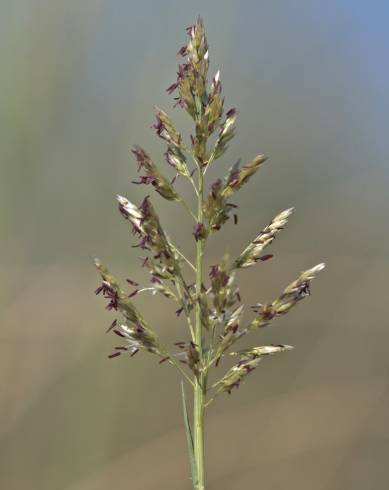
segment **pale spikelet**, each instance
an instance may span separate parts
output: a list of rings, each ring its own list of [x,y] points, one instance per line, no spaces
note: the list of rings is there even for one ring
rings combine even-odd
[[[189,369],[194,373],[197,378],[200,372],[200,357],[197,345],[192,341],[187,342],[176,342],[175,345],[182,351],[174,355],[181,357],[180,362],[188,365]]]
[[[174,255],[168,242],[168,240],[162,228],[158,217],[148,197],[148,196],[143,200],[141,206],[137,207],[122,196],[116,196],[119,203],[119,209],[122,215],[132,223],[134,233],[139,235],[141,239],[139,246],[145,249],[152,249],[156,254],[157,258],[171,259]]]
[[[197,118],[196,117],[196,100],[193,93],[192,89],[193,83],[193,70],[190,64],[189,63],[179,66],[177,77],[178,97],[175,98],[177,104],[184,108],[193,119]],[[171,94],[172,87],[177,84],[173,84],[167,89]]]
[[[142,169],[145,171],[145,175],[140,176],[140,181],[133,181],[133,183],[138,184],[152,185],[159,194],[166,199],[171,201],[175,201],[179,200],[179,196],[172,185],[160,172],[155,164],[147,153],[140,147],[135,145],[132,151],[136,158],[138,165],[138,172]]]
[[[167,88],[167,92],[170,94],[178,90],[178,95],[175,99],[179,105],[185,109],[193,119],[197,119],[198,115],[202,113],[202,101],[206,91],[207,74],[209,65],[209,61],[208,46],[203,24],[202,19],[198,18],[195,24],[186,30],[190,38],[188,44],[180,49],[178,53],[186,58],[186,62],[178,67],[177,80]]]
[[[168,164],[176,169],[177,173],[181,175],[186,177],[190,176],[190,173],[187,164],[185,155],[174,146],[170,146],[165,154],[165,159]]]
[[[128,342],[127,345],[120,348],[115,349],[121,353],[128,352],[133,355],[140,350],[144,350],[163,357],[160,347],[160,342],[158,336],[149,328],[140,324],[129,326],[125,324],[122,324],[113,330],[114,333]]]
[[[177,277],[184,285],[179,257],[172,247],[160,223],[159,218],[147,196],[143,201],[142,204],[138,207],[131,203],[123,196],[117,196],[120,212],[132,225],[134,234],[140,237],[139,247],[144,250],[153,252],[153,256],[145,258],[144,265],[150,270],[152,286],[149,290],[162,293],[165,297],[177,300],[176,295],[163,283],[163,279],[173,281]]]
[[[97,258],[95,260],[95,264],[103,280],[102,285],[94,292],[98,294],[102,293],[105,298],[111,300],[106,309],[120,311],[127,320],[134,323],[145,323],[141,315],[135,306],[120,287],[117,281],[104,264]]]
[[[130,221],[134,229],[143,232],[142,222],[143,220],[143,215],[138,207],[123,196],[117,195],[116,197],[119,204],[119,209],[123,216]]]
[[[95,259],[95,264],[103,280],[102,284],[95,292],[98,296],[101,292],[105,298],[110,300],[107,309],[119,311],[132,325],[121,324],[117,327],[117,320],[114,321],[107,331],[111,330],[120,337],[125,338],[128,342],[128,346],[121,346],[116,348],[114,353],[108,357],[116,357],[125,352],[129,352],[132,356],[141,349],[162,356],[159,339],[157,335],[146,322],[143,317],[132,302],[120,287],[117,281],[111,274],[106,266],[102,264],[99,259]]]
[[[177,296],[173,293],[171,289],[167,287],[164,283],[160,282],[155,282],[155,280],[154,279],[154,283],[152,286],[148,287],[144,287],[137,290],[133,293],[133,295],[138,294],[144,292],[148,292],[152,294],[152,295],[156,295],[158,293],[162,294],[165,298],[171,299],[178,302],[178,300]]]
[[[286,312],[301,300],[310,295],[310,283],[320,271],[322,271],[325,267],[325,263],[321,263],[302,273],[298,278],[287,287],[279,298],[273,302],[273,306],[278,314],[282,314]]]
[[[149,270],[151,283],[157,283],[158,281],[162,282],[163,281],[172,279],[172,273],[175,271],[164,261],[156,260],[148,256],[143,261],[143,267],[145,267]]]
[[[231,168],[227,178],[226,184],[222,192],[222,196],[225,198],[229,198],[236,190],[240,189],[243,185],[247,183],[250,178],[258,171],[260,167],[268,158],[264,155],[257,155],[252,161],[245,165],[241,167],[237,165]]]
[[[210,157],[210,160],[215,160],[221,157],[225,152],[228,148],[228,143],[235,135],[235,124],[237,115],[235,109],[232,109],[227,112],[226,117],[223,123],[221,124],[219,133],[213,150]]]
[[[217,179],[211,186],[211,189],[207,199],[203,206],[203,210],[208,222],[207,228],[212,232],[220,229],[223,224],[230,218],[230,214],[233,208],[222,195],[223,186],[223,182],[221,179]]]
[[[191,66],[193,72],[192,74],[193,78],[191,81],[191,85],[193,92],[199,97],[200,101],[206,91],[206,80],[209,64],[209,60],[208,45],[202,19],[199,17],[194,25],[187,29],[190,39],[186,49],[188,60]]]
[[[180,133],[176,129],[168,115],[162,110],[156,107],[157,110],[156,115],[156,121],[153,126],[153,127],[160,138],[164,139],[168,144],[176,146],[182,149],[182,138]]]
[[[201,322],[204,327],[208,332],[212,328],[213,328],[214,321],[212,317],[211,316],[211,311],[208,304],[208,300],[206,295],[204,291],[202,291],[198,296],[197,300],[199,304],[200,308],[200,316]]]
[[[207,131],[210,136],[215,130],[220,122],[223,112],[223,106],[224,100],[221,95],[222,87],[221,89],[220,75],[220,71],[218,71],[212,80],[210,92],[209,92],[206,106],[204,112],[204,116],[206,119]]]
[[[225,256],[220,264],[211,266],[211,270],[209,275],[211,279],[211,291],[213,299],[214,312],[213,313],[216,318],[224,314],[226,310],[235,305],[240,299],[239,290],[235,283],[235,276],[234,272],[228,271],[227,261],[229,256]]]
[[[244,382],[246,378],[258,365],[261,359],[262,358],[258,357],[257,358],[242,362],[240,362],[236,365],[231,368],[223,377],[223,378],[213,385],[213,388],[216,388],[216,393],[224,392],[228,392],[230,395],[233,388],[238,388],[240,384]]]
[[[240,305],[240,306],[231,311],[226,313],[225,315],[226,329],[227,330],[234,327],[239,326],[240,319],[243,312],[244,306],[245,305]]]
[[[239,351],[230,353],[231,356],[240,356],[243,360],[247,360],[257,358],[263,356],[271,355],[282,352],[292,350],[295,348],[289,345],[279,344],[281,345],[274,345],[253,347],[248,349],[244,349]]]
[[[196,99],[198,106],[197,113],[199,117],[196,122],[196,137],[192,139],[192,147],[196,160],[201,167],[206,166],[213,160],[217,158],[216,154],[218,147],[226,143],[228,139],[227,135],[222,136],[224,122],[221,126],[220,121],[222,116],[224,99],[222,98],[221,91],[220,72],[218,71],[212,81],[210,91],[207,96],[206,89],[201,99]],[[217,128],[220,128],[216,146],[208,153],[206,143],[209,137]]]
[[[263,250],[272,243],[278,233],[283,229],[294,209],[295,208],[289,208],[278,214],[261,232],[248,246],[235,261],[233,267],[236,268],[246,268],[252,266],[260,260],[265,260],[272,256],[261,257]]]
[[[180,258],[170,249],[172,256],[168,258],[164,255],[162,255],[157,259],[149,257],[143,260],[143,266],[149,268],[151,286],[145,289],[155,294],[159,293],[169,299],[179,302],[179,299],[169,286],[167,286],[166,281],[169,281],[174,284],[177,279],[183,281],[180,265],[179,266]],[[186,292],[184,299],[187,300]],[[139,290],[140,293],[143,290]]]
[[[236,342],[243,336],[246,334],[246,330],[239,330],[240,322],[244,307],[244,305],[240,305],[240,306],[231,311],[225,313],[225,325],[216,351],[215,358],[216,366],[220,361],[220,360],[226,351]]]
[[[323,262],[304,272],[293,282],[286,288],[280,297],[275,300],[270,304],[259,304],[252,308],[257,312],[257,315],[248,327],[250,330],[263,327],[268,326],[273,318],[286,314],[291,309],[301,300],[310,295],[310,283],[315,277],[317,273],[324,269],[325,265]]]
[[[238,207],[227,200],[246,183],[258,171],[261,166],[268,158],[263,155],[258,155],[249,163],[241,167],[239,161],[231,168],[226,176],[223,180],[219,179],[214,182],[211,186],[211,190],[206,200],[203,205],[203,210],[208,222],[208,228],[210,232],[220,229],[223,224],[229,219],[231,212]]]
[[[176,294],[173,293],[171,289],[161,282],[160,284],[159,282],[154,284],[153,288],[155,292],[158,292],[168,299],[171,299],[177,302],[178,302],[178,298],[177,298]]]
[[[156,134],[167,143],[167,150],[165,153],[165,159],[170,166],[174,167],[179,175],[189,177],[190,175],[185,154],[186,148],[182,141],[182,136],[175,127],[167,114],[162,110],[157,108],[156,121],[152,127],[156,130]]]
[[[207,227],[202,223],[198,223],[194,226],[193,231],[193,233],[192,233],[196,241],[196,242],[200,240],[205,240],[209,234],[208,231]]]
[[[240,357],[239,362],[228,371],[223,377],[223,378],[212,386],[217,389],[217,393],[223,392],[227,392],[230,394],[233,388],[238,388],[242,382],[244,382],[248,374],[254,370],[258,365],[262,357],[268,355],[272,355],[281,352],[293,349],[293,347],[288,345],[272,345],[268,346],[263,346],[255,347],[232,353],[230,355]]]

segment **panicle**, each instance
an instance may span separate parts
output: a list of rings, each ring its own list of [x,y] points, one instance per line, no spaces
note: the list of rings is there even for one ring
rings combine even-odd
[[[265,260],[272,256],[260,256],[265,248],[272,243],[277,234],[283,229],[294,209],[295,208],[289,208],[278,214],[261,232],[249,245],[235,261],[233,267],[236,268],[246,268],[252,266],[260,260]]]
[[[264,249],[272,243],[279,232],[283,229],[294,209],[283,210],[268,224],[231,264],[227,256],[210,268],[208,288],[203,284],[202,267],[203,242],[233,216],[237,225],[236,205],[229,201],[256,173],[268,157],[260,155],[241,167],[240,160],[230,168],[226,176],[217,180],[212,184],[207,197],[203,198],[204,176],[211,162],[223,156],[235,134],[237,113],[234,107],[225,112],[220,71],[216,72],[208,85],[209,53],[203,22],[200,16],[194,25],[187,28],[188,42],[177,53],[185,59],[178,67],[177,80],[166,90],[170,94],[175,93],[175,100],[194,120],[195,132],[190,135],[191,143],[187,148],[181,135],[166,112],[156,107],[156,118],[152,127],[166,145],[165,160],[175,171],[175,177],[171,182],[160,172],[156,164],[143,148],[135,145],[132,150],[141,174],[136,184],[152,185],[161,196],[170,201],[180,201],[194,218],[196,223],[192,232],[197,244],[196,266],[170,241],[148,196],[137,206],[122,196],[117,196],[120,214],[131,224],[133,234],[140,240],[137,246],[147,253],[141,258],[150,275],[150,287],[143,287],[131,279],[127,279],[128,284],[135,288],[129,295],[123,291],[117,281],[99,260],[95,261],[103,282],[95,291],[108,300],[107,309],[120,312],[124,318],[121,323],[117,318],[112,322],[107,331],[119,336],[126,344],[117,347],[109,357],[117,357],[126,353],[133,355],[142,349],[160,357],[160,363],[167,361],[177,367],[193,386],[200,385],[207,391],[207,372],[213,364],[217,365],[235,343],[254,330],[269,325],[274,318],[285,314],[310,293],[310,283],[325,266],[320,264],[302,273],[272,302],[252,306],[256,316],[246,327],[242,327],[243,307],[235,279],[236,269],[243,269],[270,258],[271,254],[263,255]],[[177,317],[184,311],[193,340],[175,343],[179,351],[172,355],[164,348],[157,334],[147,323],[130,298],[143,291],[158,293],[178,303]],[[262,358],[293,349],[293,347],[285,344],[270,345],[243,349],[229,354],[238,358],[237,362],[213,387],[217,394],[237,388],[258,365]],[[195,189],[199,204],[198,219],[172,184],[179,175],[187,177]],[[196,271],[196,282],[188,285],[183,277],[182,266],[184,262]],[[192,171],[188,166],[189,154],[197,167]],[[195,170],[200,180],[197,188],[193,178]],[[194,308],[196,323],[193,329],[192,316]],[[210,135],[214,135],[214,144],[209,145]],[[182,368],[178,362],[185,364],[187,368]]]

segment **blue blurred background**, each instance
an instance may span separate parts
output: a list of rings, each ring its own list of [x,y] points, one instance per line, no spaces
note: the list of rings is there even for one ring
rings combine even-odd
[[[131,359],[106,359],[115,340],[103,333],[112,318],[92,292],[99,282],[91,261],[96,255],[108,263],[119,277],[143,278],[127,226],[116,211],[115,193],[124,194],[137,203],[146,190],[130,184],[137,172],[128,148],[135,143],[145,146],[161,165],[164,147],[150,128],[154,118],[154,104],[169,112],[179,128],[190,132],[190,122],[164,91],[175,80],[178,48],[186,42],[185,28],[202,14],[210,43],[211,75],[220,69],[227,107],[238,107],[238,133],[229,151],[210,173],[211,181],[239,158],[248,160],[258,153],[270,155],[270,160],[239,196],[239,225],[228,224],[213,238],[208,251],[208,265],[216,262],[226,247],[235,256],[278,211],[294,205],[297,211],[272,248],[275,258],[238,276],[246,304],[272,299],[301,271],[325,260],[328,267],[313,285],[313,297],[258,337],[258,343],[287,343],[297,347],[293,352],[266,361],[239,391],[211,406],[207,423],[207,470],[210,489],[263,488],[272,489],[359,490],[388,488],[389,427],[387,285],[389,270],[388,231],[389,185],[388,91],[389,3],[382,1],[204,1],[6,0],[0,3],[1,100],[0,137],[1,158],[0,203],[1,244],[0,345],[0,487],[5,490],[70,490],[190,488],[177,375],[165,364],[161,366],[144,354]],[[186,339],[186,333],[167,300],[142,296],[138,300],[151,322],[169,342]],[[182,210],[151,195],[167,230],[193,257],[191,226]],[[191,200],[190,189],[180,184],[182,192]]]

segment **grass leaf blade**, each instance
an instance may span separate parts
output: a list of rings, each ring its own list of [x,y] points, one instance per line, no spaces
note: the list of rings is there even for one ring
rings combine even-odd
[[[196,462],[194,456],[194,448],[192,432],[189,419],[188,414],[185,395],[184,384],[182,381],[181,383],[182,399],[185,428],[187,444],[191,469],[192,479],[194,488],[197,484],[197,475]]]

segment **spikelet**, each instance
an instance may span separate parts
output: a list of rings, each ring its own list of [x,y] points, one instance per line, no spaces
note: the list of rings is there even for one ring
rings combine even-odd
[[[245,165],[240,168],[238,164],[231,168],[226,180],[226,184],[222,192],[222,196],[226,199],[230,197],[233,193],[240,189],[243,185],[247,183],[250,178],[257,172],[260,167],[268,158],[264,155],[257,155],[252,161]]]
[[[213,386],[216,390],[216,395],[222,392],[226,392],[230,395],[233,388],[238,388],[245,380],[248,374],[252,372],[257,367],[263,356],[269,355],[293,349],[293,346],[284,345],[265,346],[255,347],[232,353],[230,355],[235,356],[239,356],[240,358],[237,364],[235,365],[217,382]]]
[[[279,344],[280,345],[259,346],[241,350],[239,351],[230,353],[231,356],[237,356],[241,357],[241,360],[248,360],[253,359],[264,356],[271,355],[282,352],[287,351],[294,349],[294,347],[289,345]]]
[[[235,124],[237,115],[236,110],[233,108],[226,113],[226,117],[222,124],[221,124],[219,133],[213,150],[210,157],[210,160],[214,161],[222,156],[228,148],[228,143],[235,135]]]
[[[139,245],[142,249],[154,251],[154,258],[158,259],[174,269],[175,255],[164,232],[157,215],[150,201],[148,195],[142,202],[141,206],[138,207],[122,196],[118,195],[117,199],[119,203],[119,210],[125,219],[128,219],[132,225],[133,233],[137,235],[141,238]]]
[[[147,153],[139,146],[135,145],[132,152],[135,156],[138,163],[138,172],[142,169],[145,171],[145,175],[141,176],[139,181],[132,181],[136,184],[144,184],[146,185],[151,184],[160,195],[166,199],[171,201],[175,201],[179,200],[179,196],[172,185],[160,172],[155,164]]]
[[[208,97],[204,112],[204,117],[206,120],[208,135],[211,135],[219,125],[223,112],[223,108],[224,100],[221,95],[222,88],[220,78],[220,71],[218,71],[212,80],[211,87]]]
[[[261,232],[240,255],[235,261],[233,267],[236,268],[246,268],[252,266],[260,260],[265,260],[272,256],[260,256],[265,248],[272,243],[278,233],[283,229],[294,209],[295,208],[289,208],[278,214]]]
[[[190,175],[185,154],[186,148],[182,141],[182,136],[175,127],[167,114],[162,110],[157,108],[156,117],[156,121],[152,127],[156,130],[156,134],[167,143],[167,150],[165,154],[166,162],[176,170],[179,175],[189,177]]]
[[[182,144],[182,138],[180,134],[175,127],[169,117],[165,112],[158,108],[157,107],[156,117],[156,121],[153,126],[156,131],[157,135],[164,140],[169,144],[183,149]]]
[[[249,163],[241,167],[239,166],[239,162],[232,167],[230,169],[224,180],[218,179],[212,184],[210,192],[203,206],[203,210],[208,222],[208,228],[210,232],[220,229],[223,224],[229,219],[231,213],[237,206],[228,202],[228,199],[238,190],[258,171],[260,167],[268,158],[263,155],[258,155]]]
[[[133,233],[140,238],[139,247],[144,250],[153,252],[153,257],[147,257],[142,264],[149,269],[151,277],[151,287],[147,289],[152,292],[158,292],[162,294],[166,297],[178,301],[177,297],[163,281],[167,280],[172,281],[178,280],[185,286],[181,268],[181,261],[178,255],[171,245],[161,225],[158,217],[148,197],[143,200],[142,205],[138,207],[122,196],[117,195],[119,210],[124,218],[130,221]]]
[[[213,313],[215,317],[219,317],[225,313],[225,311],[235,305],[240,299],[239,290],[235,283],[235,276],[234,272],[229,271],[227,265],[228,257],[226,255],[219,264],[211,266],[211,270],[209,275],[211,280],[211,291],[213,299],[214,313]]]
[[[107,306],[107,310],[119,310],[127,320],[134,323],[139,323],[143,324],[144,320],[132,302],[120,287],[117,281],[104,264],[97,258],[95,260],[95,264],[103,280],[102,285],[95,290],[96,295],[102,293],[105,298],[110,300]]]
[[[133,303],[120,287],[117,281],[105,265],[103,265],[99,259],[95,259],[95,264],[103,280],[102,285],[94,291],[97,295],[102,293],[105,298],[110,300],[106,309],[120,311],[127,321],[131,323],[131,326],[124,324],[117,326],[117,319],[113,322],[107,331],[112,331],[117,335],[129,341],[128,345],[115,348],[116,352],[108,357],[116,357],[128,350],[132,355],[142,349],[161,356],[163,355],[160,348],[160,342],[157,335],[146,322],[143,317]]]
[[[230,214],[233,208],[222,195],[222,191],[224,187],[222,179],[217,179],[211,186],[210,192],[203,206],[203,210],[208,222],[207,229],[212,232],[220,229],[223,224],[230,218]]]
[[[182,357],[181,362],[188,365],[189,369],[194,373],[196,377],[200,374],[200,356],[198,350],[198,346],[192,341],[188,342],[176,342],[175,345],[182,351],[175,355]]]
[[[208,46],[203,24],[202,20],[198,18],[196,23],[187,29],[189,40],[188,44],[180,49],[178,53],[186,58],[186,62],[178,66],[177,80],[167,88],[167,92],[171,94],[177,90],[179,95],[175,98],[179,106],[183,107],[194,120],[198,120],[198,115],[202,113],[202,101],[206,91],[207,74],[209,65],[208,50]]]
[[[214,321],[212,317],[211,316],[211,311],[208,304],[208,300],[205,291],[201,291],[199,295],[197,300],[199,304],[200,308],[200,319],[202,324],[206,329],[208,332],[214,325]]]
[[[244,305],[240,305],[240,306],[229,312],[225,316],[225,323],[216,351],[215,357],[215,361],[216,365],[218,365],[222,357],[227,350],[242,337],[246,334],[246,330],[241,330],[239,329],[241,317],[244,309]]]
[[[247,361],[242,361],[234,366],[216,383],[212,387],[216,389],[217,394],[221,392],[226,392],[230,395],[234,388],[238,388],[245,380],[248,375],[249,374],[256,369],[261,359],[262,358],[258,357]]]
[[[281,296],[269,304],[259,304],[252,307],[257,314],[253,321],[249,325],[249,330],[268,326],[273,318],[286,314],[291,309],[301,300],[310,295],[310,283],[315,277],[317,273],[324,269],[325,264],[321,263],[304,272],[293,282],[285,289]]]
[[[112,330],[113,332],[120,337],[127,341],[126,345],[115,348],[115,352],[109,356],[110,358],[119,356],[124,353],[128,353],[132,356],[136,354],[140,349],[157,355],[163,358],[164,354],[161,350],[159,338],[152,330],[138,323],[138,324],[131,326],[124,324],[122,324]]]

